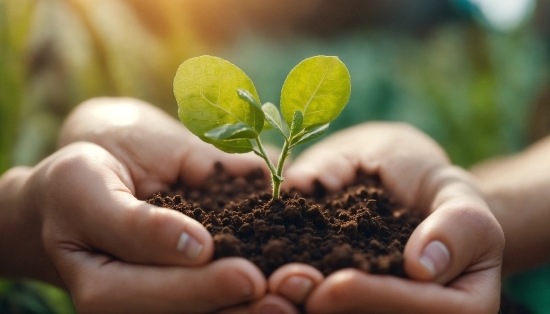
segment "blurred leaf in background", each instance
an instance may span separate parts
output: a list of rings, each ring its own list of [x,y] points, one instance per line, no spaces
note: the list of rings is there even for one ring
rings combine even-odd
[[[70,296],[65,292],[59,289],[38,282],[24,281],[0,281],[0,313],[37,313],[44,314],[57,313],[70,314],[75,312]]]
[[[259,93],[265,101],[278,103],[279,93],[278,89],[292,65],[305,57],[320,54],[337,55],[349,67],[352,80],[352,93],[349,104],[339,118],[331,126],[330,132],[355,124],[371,120],[403,121],[415,125],[436,139],[449,153],[455,163],[466,166],[495,155],[511,153],[519,150],[527,144],[529,124],[536,99],[548,86],[550,61],[545,41],[529,28],[509,34],[488,31],[476,24],[454,21],[439,26],[419,35],[391,30],[359,30],[326,41],[304,36],[289,39],[284,43],[255,38],[245,38],[225,56],[246,71],[255,82]]]
[[[25,62],[24,58],[27,47],[27,41],[32,13],[32,6],[30,1],[19,1],[17,6],[10,6],[4,1],[0,1],[0,132],[0,174],[12,165],[12,158],[11,154],[13,146],[17,137],[17,133],[20,117],[20,104],[23,98],[22,91],[26,75]]]
[[[178,1],[160,1],[149,8],[143,6],[146,2],[137,0],[127,1],[100,0],[96,1],[74,0],[30,1],[33,10],[31,28],[24,39],[28,48],[20,53],[24,59],[19,61],[27,75],[22,91],[25,96],[18,104],[23,120],[19,127],[19,139],[12,152],[15,164],[33,165],[53,150],[57,133],[62,120],[75,105],[84,100],[96,96],[131,96],[150,101],[168,110],[172,110],[171,82],[174,70],[182,60],[199,52],[200,43],[192,39]],[[5,0],[8,7],[18,7],[17,1]]]

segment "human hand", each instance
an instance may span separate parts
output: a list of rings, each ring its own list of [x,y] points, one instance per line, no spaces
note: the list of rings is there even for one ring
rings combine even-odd
[[[210,312],[229,306],[257,299],[264,294],[266,283],[261,271],[250,262],[240,258],[225,259],[209,263],[213,253],[213,241],[207,230],[196,221],[172,210],[155,207],[140,200],[154,192],[166,189],[179,179],[190,185],[199,185],[212,169],[215,161],[222,161],[230,173],[237,174],[247,173],[252,169],[263,166],[263,160],[251,155],[227,155],[193,137],[182,125],[159,110],[142,102],[129,99],[95,99],[80,106],[68,119],[61,136],[61,149],[25,174],[25,178],[19,181],[22,187],[17,220],[32,240],[32,250],[23,252],[26,257],[46,261],[39,273],[49,275],[40,278],[69,289],[78,312]],[[28,275],[22,270],[18,275]]]
[[[504,243],[502,230],[480,194],[472,177],[457,167],[451,166],[445,153],[434,141],[410,126],[394,123],[370,123],[349,129],[332,136],[309,149],[297,158],[286,173],[287,183],[306,191],[311,190],[313,179],[319,179],[329,190],[337,190],[346,184],[351,183],[358,168],[368,174],[378,174],[386,188],[405,205],[418,211],[427,218],[416,228],[404,250],[404,268],[410,279],[368,274],[354,269],[345,269],[334,273],[323,280],[319,280],[320,273],[310,266],[300,265],[281,269],[269,279],[268,290],[273,297],[267,305],[281,309],[285,313],[297,312],[293,304],[304,304],[307,311],[317,313],[393,313],[397,312],[418,313],[497,313],[499,305],[501,260]],[[264,298],[252,309],[257,312],[263,306]]]

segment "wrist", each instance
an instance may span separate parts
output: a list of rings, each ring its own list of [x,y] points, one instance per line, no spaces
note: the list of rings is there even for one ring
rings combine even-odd
[[[53,284],[62,285],[50,260],[48,259],[42,244],[41,229],[41,217],[35,201],[33,199],[34,195],[29,183],[35,171],[34,168],[24,167],[14,167],[0,177],[0,257],[0,277],[9,278],[24,278],[45,281]]]
[[[550,218],[550,197],[548,193],[550,186],[550,180],[548,176],[550,169],[550,164],[547,157],[550,152],[550,136],[546,141],[542,141],[524,152],[513,156],[488,161],[474,167],[472,171],[477,178],[484,195],[493,213],[502,227],[506,237],[506,245],[503,260],[503,273],[508,274],[539,266],[550,261],[550,251],[541,249],[547,247],[550,242],[550,231],[547,226]]]
[[[9,170],[0,177],[0,256],[2,256],[0,272],[0,276],[5,277],[19,277],[21,272],[19,265],[19,249],[18,241],[26,232],[24,222],[22,207],[23,191],[25,183],[28,179],[32,171],[30,168],[22,167],[16,167]]]

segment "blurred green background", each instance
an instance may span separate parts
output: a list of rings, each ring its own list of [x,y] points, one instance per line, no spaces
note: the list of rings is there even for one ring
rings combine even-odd
[[[173,76],[178,65],[187,58],[203,54],[212,54],[226,58],[242,68],[254,81],[262,101],[278,103],[280,89],[287,74],[302,59],[315,55],[338,55],[349,69],[352,79],[352,93],[349,105],[331,127],[330,132],[355,124],[375,120],[404,121],[413,124],[437,140],[448,152],[454,162],[465,167],[489,157],[516,152],[535,140],[550,133],[550,0],[446,0],[391,1],[269,0],[200,1],[184,0],[149,1],[145,0],[0,0],[0,174],[13,165],[33,165],[55,150],[57,133],[64,118],[79,102],[95,96],[132,96],[151,102],[175,116],[177,107],[171,91]],[[25,281],[1,281],[0,286],[0,312],[65,313],[73,311],[69,297],[64,292],[43,284]]]

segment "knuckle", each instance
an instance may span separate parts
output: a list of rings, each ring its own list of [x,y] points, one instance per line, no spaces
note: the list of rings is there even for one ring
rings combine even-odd
[[[166,214],[166,209],[155,207],[145,203],[141,203],[133,210],[125,211],[125,215],[123,219],[124,223],[130,228],[136,232],[138,232],[147,236],[154,236],[160,230],[164,230],[167,225],[171,223],[171,219]]]
[[[86,165],[86,158],[81,154],[70,154],[66,155],[63,155],[53,160],[47,172],[47,178],[52,181],[57,182],[62,182],[67,179],[72,177],[72,175],[79,171],[82,167]]]
[[[161,261],[173,261],[176,255],[176,244],[179,234],[177,234],[179,229],[174,222],[174,217],[167,213],[167,209],[153,207],[145,203],[141,203],[136,208],[127,210],[121,212],[121,225],[125,232],[117,233],[119,243],[126,243],[126,248],[119,251],[129,259],[145,263],[158,263]],[[137,235],[133,240],[129,241],[126,237],[129,234]],[[173,250],[169,249],[172,244]]]
[[[93,163],[100,163],[109,164],[110,160],[106,158],[106,152],[103,148],[91,143],[81,142],[77,142],[63,148],[53,155],[51,157],[50,161],[45,169],[46,179],[52,183],[57,183],[66,185],[72,183],[81,182],[80,175],[85,172],[94,170]]]
[[[457,214],[459,215],[461,219],[465,221],[465,225],[480,238],[486,236],[490,233],[492,239],[498,240],[498,242],[503,242],[504,238],[503,234],[502,229],[494,217],[487,211],[471,206],[467,206],[461,208],[457,210]],[[498,237],[493,237],[496,235]]]
[[[457,219],[450,218],[454,221],[458,222],[466,229],[464,234],[468,234],[468,238],[485,239],[485,245],[480,246],[484,251],[477,253],[483,256],[499,259],[504,250],[505,240],[504,233],[501,226],[493,215],[488,211],[475,206],[465,206],[457,209],[453,213]]]

